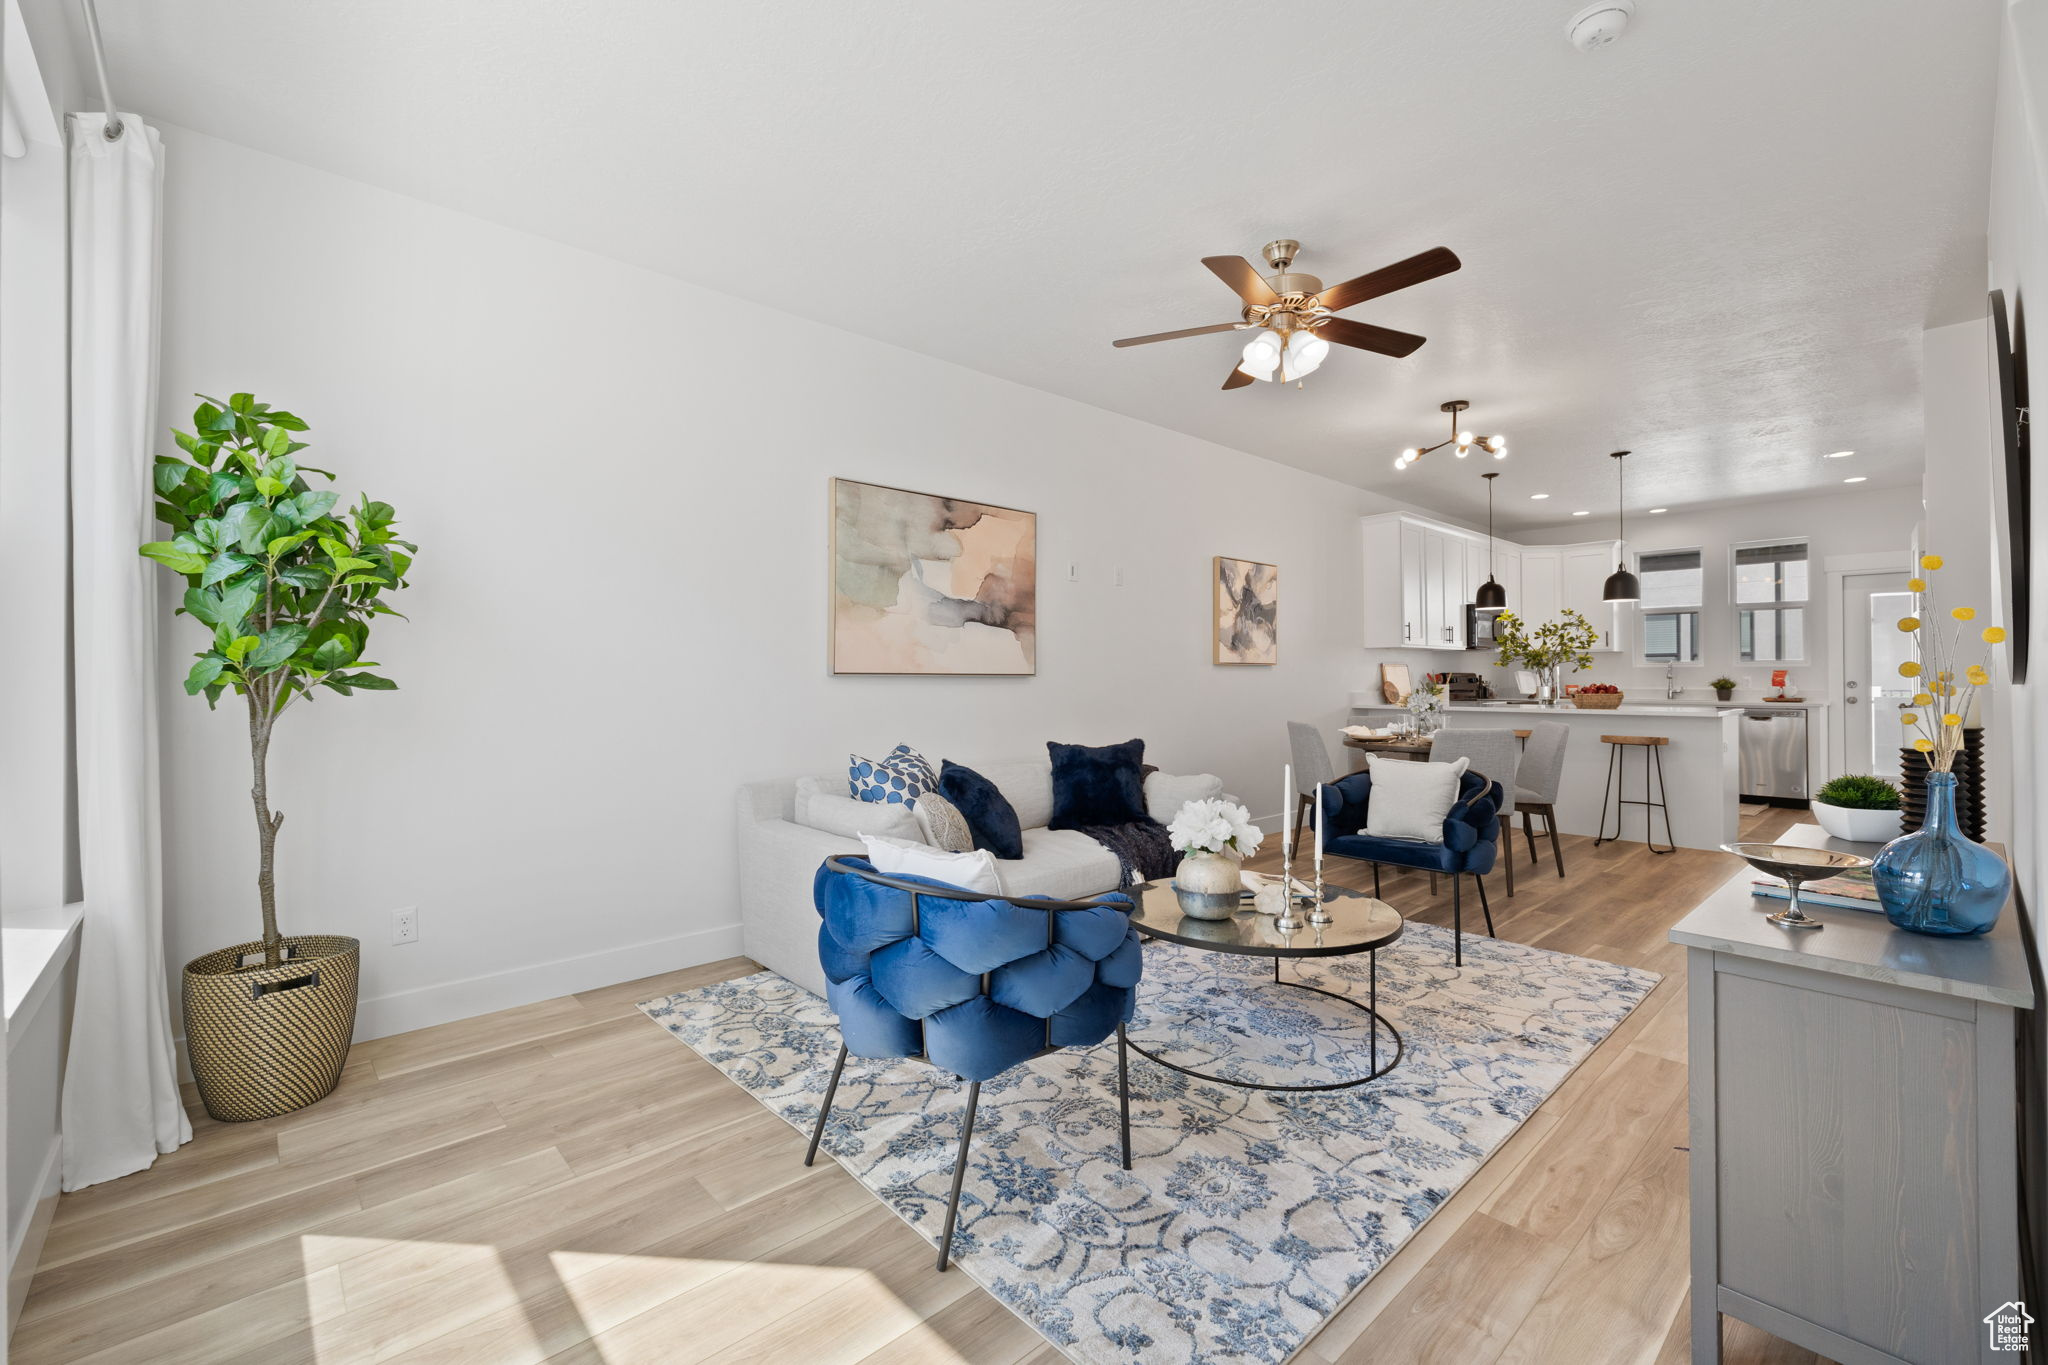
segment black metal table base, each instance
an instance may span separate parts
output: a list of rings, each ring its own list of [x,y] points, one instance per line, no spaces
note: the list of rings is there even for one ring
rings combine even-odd
[[[1368,1000],[1362,1003],[1348,994],[1325,989],[1300,981],[1286,981],[1280,975],[1280,958],[1274,958],[1274,983],[1313,992],[1348,1004],[1368,1016],[1370,1023],[1370,1069],[1362,1076],[1341,1081],[1306,1084],[1280,1084],[1253,1081],[1196,1070],[1168,1060],[1128,1038],[1124,1025],[1117,1028],[1120,1079],[1126,1072],[1126,1048],[1159,1065],[1192,1078],[1233,1087],[1283,1093],[1316,1093],[1354,1088],[1377,1079],[1394,1069],[1401,1060],[1406,1046],[1398,1029],[1377,1008],[1377,951],[1368,953]],[[1383,1028],[1391,1038],[1392,1052],[1383,1066],[1380,1061],[1380,1033]],[[1128,1134],[1129,1116],[1128,1085],[1121,1085],[1124,1132]]]

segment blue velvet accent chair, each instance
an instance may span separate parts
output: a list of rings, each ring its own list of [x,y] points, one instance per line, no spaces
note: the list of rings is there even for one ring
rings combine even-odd
[[[1453,889],[1454,963],[1462,966],[1462,878],[1469,873],[1477,886],[1489,936],[1494,933],[1483,875],[1493,869],[1501,827],[1499,815],[1503,794],[1501,784],[1469,770],[1461,775],[1458,798],[1444,822],[1442,843],[1371,836],[1364,833],[1373,785],[1368,771],[1355,772],[1323,788],[1324,850],[1328,856],[1349,858],[1373,864],[1374,896],[1380,895],[1380,868],[1383,864],[1449,875]]]
[[[1143,963],[1139,937],[1128,921],[1133,902],[1120,892],[1080,901],[990,896],[922,877],[883,875],[864,857],[826,859],[814,878],[814,902],[821,917],[819,956],[843,1039],[805,1160],[812,1165],[847,1056],[922,1059],[969,1083],[937,1269],[947,1267],[981,1084],[1024,1062],[1058,1049],[1090,1046],[1117,1035],[1123,1169],[1130,1169],[1128,1073],[1124,1027],[1132,1016]]]

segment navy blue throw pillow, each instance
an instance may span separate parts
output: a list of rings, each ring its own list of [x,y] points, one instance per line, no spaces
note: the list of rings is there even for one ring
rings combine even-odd
[[[989,851],[998,859],[1016,860],[1023,857],[1021,827],[1013,806],[991,781],[973,770],[949,761],[943,761],[938,786],[939,793],[956,806],[968,824],[975,849]]]
[[[1053,811],[1048,827],[1055,830],[1120,825],[1149,819],[1143,795],[1144,741],[1137,739],[1121,744],[1093,748],[1049,742],[1047,746],[1052,765]]]

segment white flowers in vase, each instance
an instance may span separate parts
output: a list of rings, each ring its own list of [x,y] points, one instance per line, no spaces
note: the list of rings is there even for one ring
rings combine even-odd
[[[1442,727],[1449,700],[1446,689],[1439,683],[1426,681],[1412,689],[1405,706],[1416,723],[1415,728],[1419,734],[1432,734]]]
[[[1264,837],[1243,805],[1215,798],[1186,802],[1167,827],[1172,849],[1183,854],[1226,854],[1242,859],[1256,851]]]

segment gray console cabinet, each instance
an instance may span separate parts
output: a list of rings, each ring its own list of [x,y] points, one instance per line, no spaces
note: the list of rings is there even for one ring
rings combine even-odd
[[[2019,1298],[2014,1013],[2035,1003],[2013,904],[1989,936],[1946,941],[1894,930],[1881,914],[1811,908],[1828,927],[1797,934],[1768,924],[1746,867],[1674,927],[1670,938],[1688,948],[1693,1360],[1720,1361],[1720,1316],[1726,1313],[1846,1365],[2013,1362],[2015,1354],[1991,1350],[1984,1316]],[[1800,826],[1781,840],[1869,852],[1868,846],[1831,844],[1816,826]]]

